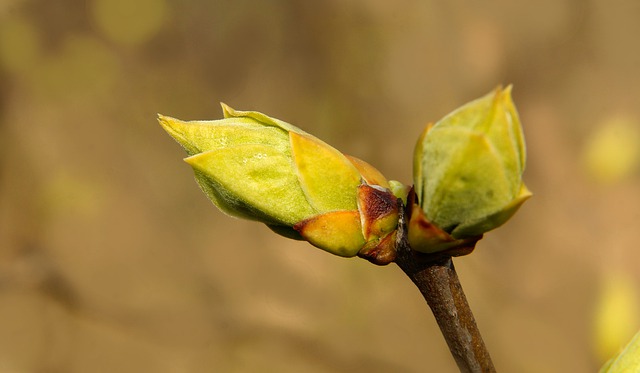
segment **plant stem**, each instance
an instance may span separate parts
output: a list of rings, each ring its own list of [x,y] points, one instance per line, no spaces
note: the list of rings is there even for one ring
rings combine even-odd
[[[461,372],[467,373],[496,372],[491,359],[482,338],[456,273],[451,257],[425,254],[412,250],[406,239],[406,227],[401,219],[397,242],[397,255],[395,262],[407,275],[419,289],[432,311],[451,352]]]

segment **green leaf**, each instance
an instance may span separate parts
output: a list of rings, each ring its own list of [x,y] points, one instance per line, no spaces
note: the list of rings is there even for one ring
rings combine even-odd
[[[357,208],[356,201],[357,188],[361,181],[361,176],[351,162],[341,153],[317,139],[291,132],[290,134],[292,151],[295,168],[302,188],[310,204],[319,211],[324,212],[339,210],[353,210]]]
[[[244,211],[248,210],[257,215],[257,219],[273,224],[278,223],[288,225],[292,225],[317,213],[308,202],[299,184],[296,173],[293,169],[291,158],[271,146],[256,144],[250,144],[209,151],[186,158],[185,161],[207,178],[204,183],[210,182],[213,188],[219,191],[220,198],[217,205],[222,209],[234,215],[233,211],[238,208]]]

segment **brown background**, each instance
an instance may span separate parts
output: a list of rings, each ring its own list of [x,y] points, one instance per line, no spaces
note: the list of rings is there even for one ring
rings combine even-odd
[[[238,109],[258,110],[297,125],[346,152],[374,163],[387,177],[410,183],[413,144],[425,124],[502,84],[512,83],[528,143],[527,184],[534,194],[512,221],[484,238],[473,255],[456,260],[458,271],[496,366],[503,372],[594,372],[601,364],[593,329],[603,287],[612,276],[626,278],[631,290],[624,298],[632,305],[639,278],[640,176],[634,154],[626,171],[604,183],[585,167],[585,149],[600,126],[623,117],[633,139],[640,114],[640,2],[631,0],[441,1],[332,0],[328,1],[81,0],[0,0],[0,372],[452,372],[457,370],[432,317],[417,291],[396,266],[379,268],[359,259],[342,259],[275,235],[260,224],[230,219],[217,211],[197,188],[182,151],[156,123],[157,112],[185,119],[221,118],[220,100]],[[638,329],[637,319],[622,319],[629,334]]]

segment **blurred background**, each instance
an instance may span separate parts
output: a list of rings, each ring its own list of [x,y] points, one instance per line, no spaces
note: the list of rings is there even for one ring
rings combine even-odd
[[[228,218],[214,208],[197,187],[182,150],[156,123],[156,112],[187,120],[221,118],[220,100],[239,110],[258,110],[301,127],[347,153],[369,161],[390,178],[411,184],[413,146],[425,124],[502,84],[512,84],[529,148],[525,181],[535,195],[508,224],[484,237],[473,254],[454,261],[497,370],[507,372],[593,372],[638,330],[640,266],[640,47],[640,2],[631,0],[449,1],[332,0],[317,2],[286,0],[257,1],[151,0],[0,0],[0,372],[456,372],[456,367],[430,311],[418,291],[396,266],[376,267],[363,260],[334,257],[303,243],[276,236],[261,224]]]

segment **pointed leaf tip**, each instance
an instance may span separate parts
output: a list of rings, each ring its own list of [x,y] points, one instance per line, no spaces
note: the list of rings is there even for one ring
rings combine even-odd
[[[220,103],[222,110],[224,119],[225,118],[229,118],[235,116],[235,110],[226,104],[222,102],[220,102]]]

